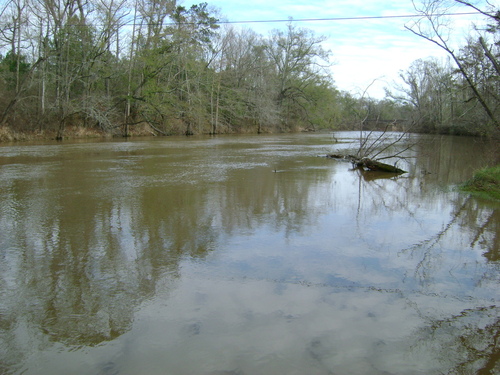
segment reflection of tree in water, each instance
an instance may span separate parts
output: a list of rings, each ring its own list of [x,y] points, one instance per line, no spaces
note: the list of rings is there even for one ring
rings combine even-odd
[[[419,304],[419,298],[414,298],[412,292],[402,291],[409,304],[414,307],[426,324],[414,333],[412,350],[418,351],[420,346],[424,350],[428,350],[431,345],[435,350],[435,355],[449,374],[495,374],[500,372],[500,308],[489,301],[474,296],[462,297],[468,299],[464,306],[476,305],[446,317],[434,317],[431,312]],[[414,275],[424,285],[435,283],[435,274],[441,270],[443,257],[450,255],[443,250],[450,246],[450,236],[461,236],[465,238],[466,248],[452,250],[459,251],[472,251],[480,249],[486,261],[483,273],[474,275],[474,281],[479,287],[484,281],[494,285],[499,282],[500,223],[499,210],[493,202],[485,202],[464,194],[460,194],[455,197],[454,207],[447,222],[431,236],[398,252],[401,255],[406,254],[416,259]],[[360,172],[359,188],[363,193],[358,204],[358,228],[364,228],[364,224],[359,223],[366,211],[363,203],[370,201],[367,206],[373,206],[370,215],[376,215],[381,210],[391,210],[406,211],[408,216],[418,221],[421,207],[411,204],[412,194],[418,195],[411,178],[390,178],[384,182],[384,178],[376,178],[370,173]],[[428,292],[424,289],[416,295],[438,298],[448,298],[441,292]],[[393,196],[390,186],[398,185],[406,194]]]
[[[427,341],[432,339],[438,347],[439,358],[448,360],[452,367],[447,373],[454,374],[494,374],[500,372],[500,322],[498,318],[500,314],[500,308],[494,305],[466,309],[455,315],[446,318],[438,319],[427,316],[422,317],[428,321],[428,326],[418,331],[417,340]],[[415,275],[419,274],[422,280],[430,280],[437,258],[442,257],[440,245],[447,234],[452,231],[465,233],[471,250],[477,246],[484,250],[483,256],[490,262],[496,263],[485,269],[485,273],[476,279],[478,283],[488,280],[498,282],[499,229],[498,211],[470,197],[460,195],[455,202],[455,208],[447,224],[439,231],[427,239],[406,249],[401,253],[420,253],[421,259],[415,268]]]
[[[243,229],[253,229],[273,221],[277,227],[288,226],[290,231],[299,230],[308,220],[307,210],[310,182],[290,183],[266,168],[256,168],[243,175],[251,174],[251,183],[246,180],[235,183],[211,184],[205,183],[172,185],[150,184],[138,188],[128,180],[108,181],[106,186],[81,186],[87,182],[77,174],[64,175],[63,179],[76,179],[68,184],[81,187],[82,193],[69,189],[59,194],[29,194],[37,189],[38,180],[12,200],[19,200],[18,224],[8,236],[18,249],[15,268],[8,275],[16,281],[0,304],[2,311],[0,320],[2,357],[7,359],[0,368],[0,372],[9,372],[30,352],[20,338],[19,324],[26,325],[28,336],[37,338],[36,346],[42,349],[60,343],[70,347],[95,346],[118,337],[131,329],[135,310],[142,302],[155,296],[158,287],[172,287],[180,273],[180,262],[187,258],[205,258],[222,244],[224,234]],[[324,179],[325,171],[320,171],[316,177]],[[253,179],[260,182],[256,188]]]
[[[429,321],[429,325],[417,333],[417,339],[422,340],[437,340],[440,358],[447,358],[454,367],[447,373],[454,374],[495,374],[500,372],[500,308],[494,304],[490,306],[480,306],[470,309],[466,309],[455,315],[441,319],[424,317]],[[490,207],[471,197],[459,196],[455,203],[455,209],[448,223],[442,229],[426,240],[408,248],[404,252],[419,252],[423,255],[415,271],[424,279],[429,278],[433,264],[433,259],[439,251],[439,245],[447,233],[456,227],[469,238],[470,250],[477,246],[484,250],[483,256],[491,263],[491,267],[487,267],[484,274],[476,278],[478,284],[488,280],[498,284],[499,266],[498,262],[500,249],[499,244],[500,223],[498,210]]]
[[[459,220],[458,225],[464,230],[469,232],[471,240],[469,245],[472,247],[478,246],[485,251],[483,254],[485,258],[492,262],[498,262],[500,259],[500,209],[489,206],[480,200],[470,197],[465,201],[466,207],[465,215],[459,215]]]
[[[466,234],[470,248],[479,247],[484,250],[483,256],[489,261],[494,262],[499,260],[500,243],[499,210],[486,206],[470,196],[460,195],[455,202],[455,208],[447,224],[439,231],[432,236],[403,250],[402,253],[409,253],[420,252],[422,257],[415,271],[416,274],[421,274],[423,280],[427,278],[428,270],[432,268],[433,261],[440,243],[447,234],[452,231],[459,233]]]
[[[416,347],[433,340],[437,356],[447,365],[448,374],[500,374],[500,319],[500,307],[493,305],[464,310],[459,314],[441,319],[430,319],[426,317],[429,325],[417,331],[414,338]]]
[[[94,346],[117,337],[128,331],[132,324],[134,311],[140,303],[153,295],[160,277],[174,279],[178,274],[180,256],[175,247],[162,246],[167,242],[175,244],[183,250],[195,235],[181,240],[168,233],[164,242],[154,245],[158,224],[149,228],[142,222],[148,215],[139,204],[136,197],[115,195],[94,197],[84,194],[66,193],[58,197],[41,195],[33,197],[29,204],[22,202],[18,205],[27,209],[18,212],[18,225],[9,235],[18,252],[11,253],[15,267],[9,271],[8,277],[13,279],[11,289],[5,289],[0,303],[2,310],[1,318],[2,362],[6,372],[21,362],[33,345],[45,350],[56,342],[69,346]],[[29,345],[22,340],[22,326],[27,335],[36,341]],[[196,247],[192,256],[204,251]],[[186,225],[192,225],[193,221],[187,221]]]
[[[443,192],[435,187],[443,183],[447,185],[462,182],[469,178],[468,169],[470,173],[481,166],[481,161],[469,157],[471,153],[481,155],[481,151],[494,149],[498,146],[493,142],[478,140],[471,143],[477,151],[463,152],[464,149],[470,148],[470,140],[459,137],[440,137],[430,138],[422,135],[423,140],[416,143],[419,150],[414,161],[413,174],[398,176],[393,174],[356,170],[360,174],[359,187],[359,198],[357,211],[367,215],[366,207],[370,208],[369,216],[377,214],[380,209],[405,211],[409,217],[416,218],[426,202],[430,202]],[[497,205],[491,202],[486,202],[461,194],[454,201],[455,208],[448,223],[439,231],[435,235],[412,246],[406,250],[417,249],[434,249],[448,232],[461,228],[458,232],[468,235],[470,248],[479,247],[485,251],[484,256],[491,261],[497,261],[500,256],[500,212]],[[364,201],[369,200],[370,204],[361,206],[361,196]],[[414,176],[423,172],[422,178]]]

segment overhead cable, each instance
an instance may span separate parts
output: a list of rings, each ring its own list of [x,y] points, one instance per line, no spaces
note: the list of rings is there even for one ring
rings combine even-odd
[[[340,17],[316,18],[310,18],[296,19],[292,18],[284,19],[256,20],[227,21],[222,21],[220,20],[215,23],[222,24],[233,24],[256,23],[267,23],[290,22],[311,22],[334,21],[342,21],[379,19],[402,18],[407,18],[426,17],[425,15],[419,14],[408,14],[404,15],[397,15],[375,16]],[[460,13],[449,13],[433,14],[429,16],[433,17],[450,16],[477,15],[482,14],[479,12],[462,12]]]

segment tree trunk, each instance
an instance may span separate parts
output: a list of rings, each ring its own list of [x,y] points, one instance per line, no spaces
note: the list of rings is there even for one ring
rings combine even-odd
[[[392,165],[383,163],[367,158],[362,158],[360,159],[354,156],[350,155],[346,156],[337,154],[328,154],[327,157],[329,158],[349,160],[355,165],[360,168],[365,168],[372,171],[378,171],[399,174],[408,173],[405,171]]]
[[[373,171],[378,171],[389,172],[398,174],[407,173],[406,171],[400,169],[395,166],[368,159],[365,158],[360,160],[357,164],[359,167],[363,167]]]

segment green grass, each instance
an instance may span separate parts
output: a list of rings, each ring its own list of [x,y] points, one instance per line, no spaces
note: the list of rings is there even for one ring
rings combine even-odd
[[[500,165],[496,165],[498,166],[484,168],[476,172],[472,179],[471,179],[466,182],[461,186],[461,190],[464,191],[469,192],[487,199],[500,200]]]

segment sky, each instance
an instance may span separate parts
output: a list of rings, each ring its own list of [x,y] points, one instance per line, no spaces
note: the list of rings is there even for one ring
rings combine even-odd
[[[297,26],[312,30],[318,36],[328,37],[322,46],[332,52],[333,65],[331,71],[336,87],[357,96],[365,95],[380,99],[384,97],[384,87],[389,87],[399,80],[399,72],[407,70],[413,61],[434,56],[445,60],[447,53],[434,44],[419,37],[405,29],[405,24],[411,24],[412,18],[390,18],[388,19],[375,19],[297,22]],[[218,8],[222,19],[227,21],[286,20],[290,17],[296,20],[303,19],[313,19],[408,15],[416,13],[411,0],[294,0],[204,0],[210,5]],[[452,39],[460,45],[465,44],[465,37],[473,22],[480,23],[485,18],[476,14],[450,17],[453,27]],[[264,23],[236,23],[235,27],[249,28],[265,36],[273,29],[285,29],[286,21]],[[451,12],[471,12],[470,8],[456,7]],[[188,5],[201,1],[185,0],[183,4]],[[485,0],[480,0],[473,3],[485,5]],[[500,0],[489,1],[500,6]]]

